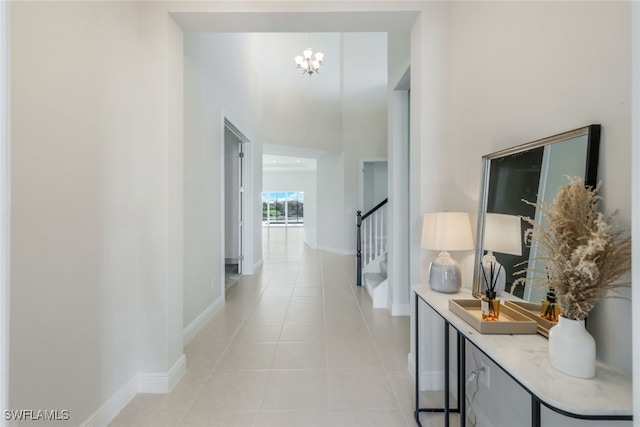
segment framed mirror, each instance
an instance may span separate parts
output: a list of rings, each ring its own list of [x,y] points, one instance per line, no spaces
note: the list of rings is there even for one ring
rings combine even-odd
[[[497,289],[531,302],[539,302],[547,292],[538,285],[533,286],[529,280],[514,287],[514,281],[526,275],[513,276],[515,272],[528,268],[525,261],[529,261],[528,269],[544,271],[544,266],[538,265],[536,244],[525,245],[523,237],[526,229],[531,227],[519,217],[524,216],[540,221],[541,213],[536,207],[523,202],[525,200],[538,204],[542,201],[551,203],[561,186],[569,183],[567,176],[582,176],[586,185],[594,187],[597,183],[597,174],[601,125],[591,125],[585,127],[524,144],[483,156],[477,232],[473,289],[473,295],[480,298],[486,289],[481,262],[494,259],[502,267],[496,275]],[[527,271],[526,278],[530,278],[532,273]]]

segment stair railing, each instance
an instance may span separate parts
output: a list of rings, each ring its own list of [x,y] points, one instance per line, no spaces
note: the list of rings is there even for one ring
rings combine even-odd
[[[356,259],[357,263],[356,268],[357,279],[356,282],[358,286],[362,286],[362,271],[363,267],[372,262],[381,255],[387,252],[387,230],[385,225],[386,217],[386,206],[389,199],[385,199],[363,215],[361,211],[357,211],[357,230]]]

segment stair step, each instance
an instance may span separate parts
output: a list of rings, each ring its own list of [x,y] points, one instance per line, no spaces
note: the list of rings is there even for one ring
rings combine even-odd
[[[386,277],[379,273],[365,273],[363,276],[364,282],[369,286],[373,288],[377,286],[385,280],[386,280]]]
[[[382,275],[386,278],[387,276],[387,261],[386,259],[380,262],[380,271]]]

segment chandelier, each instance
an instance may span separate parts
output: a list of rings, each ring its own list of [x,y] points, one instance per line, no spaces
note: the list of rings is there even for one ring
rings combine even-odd
[[[302,68],[303,74],[307,73],[311,76],[314,72],[319,74],[319,68],[322,63],[324,55],[322,52],[316,52],[314,56],[312,48],[308,48],[303,51],[303,56],[297,56],[294,58],[296,63],[296,68]]]

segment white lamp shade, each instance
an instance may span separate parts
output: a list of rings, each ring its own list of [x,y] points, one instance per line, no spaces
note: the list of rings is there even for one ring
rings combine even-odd
[[[296,56],[294,59],[297,65],[300,66],[302,64],[303,60],[304,60],[302,56]]]
[[[483,249],[494,252],[522,256],[522,244],[523,238],[521,228],[521,220],[519,216],[491,213],[485,215],[484,243]]]
[[[424,214],[423,218],[422,239],[421,244],[422,248],[427,249],[445,251],[469,250],[474,248],[474,245],[469,216],[467,212],[441,212],[437,213],[430,213]]]
[[[322,63],[324,56],[325,55],[321,52],[317,52],[316,54],[315,52],[315,58],[318,62]]]
[[[305,59],[310,59],[312,55],[312,50],[310,48],[303,50],[303,55]]]

